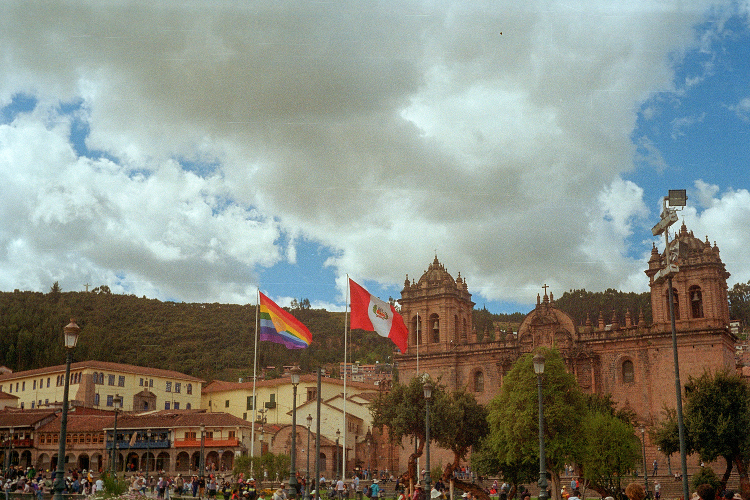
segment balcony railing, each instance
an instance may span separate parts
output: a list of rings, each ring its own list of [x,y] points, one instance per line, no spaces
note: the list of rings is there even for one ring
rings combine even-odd
[[[239,445],[239,438],[211,439],[206,438],[204,442],[204,447],[235,447]],[[200,437],[195,439],[175,439],[174,444],[175,448],[188,447],[200,447],[201,443]]]
[[[171,444],[169,440],[149,441],[151,442],[143,441],[137,441],[131,445],[129,440],[117,440],[117,449],[165,449],[170,448]],[[112,441],[108,441],[106,444],[106,449],[112,449]]]

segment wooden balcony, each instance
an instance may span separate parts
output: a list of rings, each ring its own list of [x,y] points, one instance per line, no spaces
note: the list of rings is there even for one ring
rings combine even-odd
[[[218,447],[222,448],[231,447],[235,447],[239,445],[239,438],[211,439],[206,438],[204,441],[204,447]],[[174,448],[181,448],[190,447],[199,448],[201,445],[200,437],[196,439],[174,439]]]

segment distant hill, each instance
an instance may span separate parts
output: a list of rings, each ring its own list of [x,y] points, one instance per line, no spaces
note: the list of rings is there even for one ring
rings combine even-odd
[[[17,371],[64,363],[65,355],[62,343],[62,330],[72,316],[83,330],[74,356],[76,360],[94,359],[175,370],[206,379],[235,380],[240,377],[252,377],[255,321],[255,305],[177,303],[126,295],[112,294],[107,286],[98,287],[89,292],[62,292],[55,283],[49,293],[16,291],[0,293],[0,364]],[[344,313],[309,308],[309,300],[301,299],[291,311],[313,334],[313,342],[308,349],[292,350],[267,342],[259,342],[259,367],[277,367],[267,375],[277,377],[282,366],[297,363],[305,371],[312,371],[317,366],[326,366],[337,372],[344,355]],[[650,322],[650,305],[647,294],[624,294],[613,290],[597,293],[576,290],[564,294],[557,302],[558,307],[571,313],[580,325],[589,311],[593,322],[601,309],[608,321],[613,308],[623,315],[628,306],[636,317],[641,307]],[[389,363],[392,359],[394,346],[391,341],[371,332],[353,330],[349,345],[350,361]],[[495,326],[505,329],[510,326],[515,331],[526,313],[493,314],[484,309],[473,311],[476,331],[494,333]]]

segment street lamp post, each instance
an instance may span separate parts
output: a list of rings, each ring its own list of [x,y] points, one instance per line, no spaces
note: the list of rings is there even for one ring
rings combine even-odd
[[[122,405],[122,398],[116,394],[113,398],[113,403],[115,414],[112,446],[110,466],[111,473],[116,479],[117,473],[117,465],[116,463],[118,458],[117,449],[117,423],[119,411]]]
[[[145,472],[146,490],[148,493],[149,485],[149,457],[150,447],[151,433],[151,429],[147,429],[146,434],[146,459],[145,457],[146,465]]]
[[[290,473],[289,484],[289,492],[288,496],[291,498],[296,498],[299,488],[299,484],[296,477],[296,411],[297,389],[300,379],[301,370],[298,366],[294,366],[290,371],[291,379],[293,390],[292,419],[291,453]]]
[[[687,198],[686,190],[669,190],[669,195],[663,198],[663,209],[660,222],[652,228],[652,234],[656,236],[665,233],[665,267],[657,272],[654,276],[654,281],[667,277],[668,284],[668,292],[672,342],[675,378],[676,404],[679,442],[680,446],[681,469],[682,475],[683,498],[689,498],[689,492],[687,470],[687,450],[684,427],[682,401],[682,391],[679,368],[679,361],[676,332],[673,289],[673,277],[679,270],[678,266],[671,262],[669,243],[669,227],[678,220],[676,210],[668,207],[685,207]]]
[[[309,475],[310,467],[310,440],[311,426],[313,418],[309,413],[306,419],[307,425],[307,463],[306,470],[305,493],[305,497],[308,498],[310,489],[310,473]]]
[[[642,440],[642,447],[644,479],[644,486],[647,499],[648,497],[648,491],[649,493],[648,484],[647,469],[645,449],[645,428],[642,424],[640,428]]]
[[[11,458],[13,447],[14,427],[9,427],[8,447],[6,451],[5,468],[6,472],[8,471],[11,465]]]
[[[427,492],[431,492],[430,453],[430,403],[433,387],[427,376],[425,383],[424,381],[423,389],[425,400],[425,434],[426,456],[425,490]]]
[[[543,384],[542,379],[545,367],[545,358],[541,353],[537,353],[533,358],[533,365],[534,371],[537,376],[538,394],[539,428],[539,477],[538,484],[540,489],[538,497],[539,500],[546,500],[548,497],[547,489],[548,485],[546,474],[546,464],[544,439],[543,390],[542,392]]]
[[[336,460],[335,459],[334,477],[331,479],[333,480],[339,469],[339,441],[341,433],[339,428],[338,430],[337,428],[336,435],[336,442],[335,440],[336,448],[335,456]]]
[[[199,477],[201,481],[204,481],[205,461],[204,453],[205,449],[205,426],[202,422],[200,425],[201,440],[200,442],[199,471]]]
[[[58,453],[57,468],[54,486],[54,500],[62,500],[65,487],[65,451],[67,428],[67,421],[70,373],[70,367],[72,360],[72,351],[76,346],[80,332],[80,328],[72,317],[70,323],[64,327],[64,335],[66,351],[66,366],[60,431]]]

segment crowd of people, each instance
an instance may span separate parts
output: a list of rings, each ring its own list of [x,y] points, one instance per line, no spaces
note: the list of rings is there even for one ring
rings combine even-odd
[[[11,492],[17,492],[35,495],[37,499],[41,500],[45,493],[52,493],[55,486],[57,471],[52,472],[37,470],[33,467],[24,468],[20,466],[12,466],[2,475],[2,488],[7,500]],[[64,478],[63,489],[63,494],[79,494],[90,495],[104,488],[103,481],[99,480],[95,481],[92,472],[88,470],[70,469]]]

